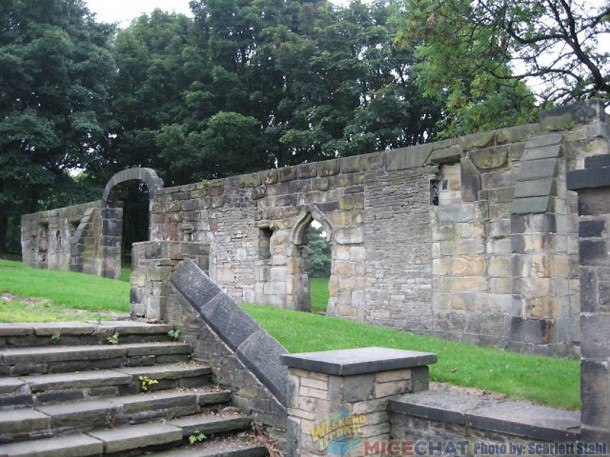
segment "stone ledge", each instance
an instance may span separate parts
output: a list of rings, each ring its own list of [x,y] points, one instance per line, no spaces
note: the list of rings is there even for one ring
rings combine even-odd
[[[580,437],[580,413],[518,402],[487,399],[464,395],[458,395],[433,391],[427,391],[400,397],[390,401],[388,407],[391,412],[443,422],[461,425],[468,428],[503,433],[543,441],[577,441]]]
[[[421,367],[436,363],[437,359],[436,354],[385,348],[369,347],[371,348],[361,348],[318,352],[283,355],[282,362],[290,368],[296,368],[331,375],[345,376]]]

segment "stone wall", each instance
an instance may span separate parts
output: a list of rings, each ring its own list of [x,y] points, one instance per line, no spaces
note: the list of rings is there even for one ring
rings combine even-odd
[[[580,277],[581,283],[581,318],[580,322],[583,342],[581,358],[581,370],[582,424],[583,436],[588,440],[610,442],[610,367],[610,195],[610,155],[585,158],[584,168],[569,173],[569,188],[578,192]]]
[[[23,262],[37,268],[80,272],[97,275],[101,275],[103,266],[103,251],[101,235],[102,229],[102,223],[100,215],[101,201],[31,214],[23,216],[21,221]]]
[[[152,188],[150,240],[209,244],[209,274],[233,299],[301,310],[310,309],[307,266],[306,230],[314,220],[322,226],[331,245],[332,259],[328,313],[384,326],[530,352],[561,355],[578,354],[580,343],[578,257],[576,195],[566,189],[566,173],[582,165],[586,157],[607,153],[609,132],[602,105],[596,101],[544,113],[540,123],[483,133],[412,147],[284,168],[172,188],[163,189],[150,172],[126,173],[112,182],[147,178]],[[103,239],[104,275],[116,277],[119,240],[116,224],[105,216]],[[112,220],[121,217],[119,205],[104,207],[117,213]],[[110,183],[104,194],[113,195]]]
[[[165,309],[168,305],[168,301],[170,294],[170,278],[178,264],[185,259],[191,259],[204,272],[209,271],[209,245],[201,243],[167,241],[165,242],[141,242],[133,244],[132,253],[132,271],[130,281],[131,285],[130,314],[133,319],[144,318],[151,320],[160,320],[164,318]]]

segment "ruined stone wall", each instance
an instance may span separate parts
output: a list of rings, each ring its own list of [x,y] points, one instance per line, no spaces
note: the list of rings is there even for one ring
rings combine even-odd
[[[209,245],[209,274],[233,299],[299,310],[310,310],[307,268],[307,228],[314,220],[321,225],[331,245],[332,257],[328,314],[476,343],[500,345],[514,350],[551,354],[577,354],[580,339],[577,222],[576,195],[566,189],[566,172],[584,164],[585,157],[607,153],[609,132],[602,105],[595,101],[545,113],[539,123],[482,133],[419,146],[307,164],[166,189],[157,186],[151,201],[151,241],[191,242]],[[116,239],[106,231],[103,256],[110,267],[118,256]],[[119,182],[140,178],[140,174],[126,172]],[[31,255],[27,261],[42,267],[42,262]],[[116,268],[106,268],[104,275],[116,274]]]
[[[97,275],[102,274],[103,254],[101,234],[102,230],[102,221],[100,216],[101,202],[96,202],[36,213],[23,216],[21,222],[23,262],[37,268],[80,272]]]

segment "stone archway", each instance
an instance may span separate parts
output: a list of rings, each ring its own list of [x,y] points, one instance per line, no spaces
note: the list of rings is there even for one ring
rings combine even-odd
[[[150,239],[152,225],[150,219],[152,203],[157,192],[163,189],[163,181],[152,168],[131,168],[115,174],[108,182],[103,193],[101,215],[102,213],[102,238],[103,258],[102,275],[110,278],[119,279],[121,271],[121,250],[122,236],[123,206],[117,197],[117,190],[123,184],[131,182],[142,182],[148,190],[149,200],[149,211],[148,238]]]

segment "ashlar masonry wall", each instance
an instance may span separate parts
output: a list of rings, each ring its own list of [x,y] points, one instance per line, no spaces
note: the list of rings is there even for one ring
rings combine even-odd
[[[609,134],[602,103],[594,101],[545,113],[539,123],[468,136],[424,145],[283,168],[172,188],[156,188],[150,206],[151,215],[150,240],[209,244],[209,276],[235,300],[300,310],[310,310],[307,264],[307,229],[314,219],[322,226],[331,245],[332,259],[328,313],[393,328],[449,337],[468,342],[498,345],[521,351],[560,355],[577,354],[580,340],[579,326],[578,229],[576,194],[566,189],[566,172],[582,165],[586,157],[608,153]],[[45,223],[43,217],[28,216],[27,222]]]

